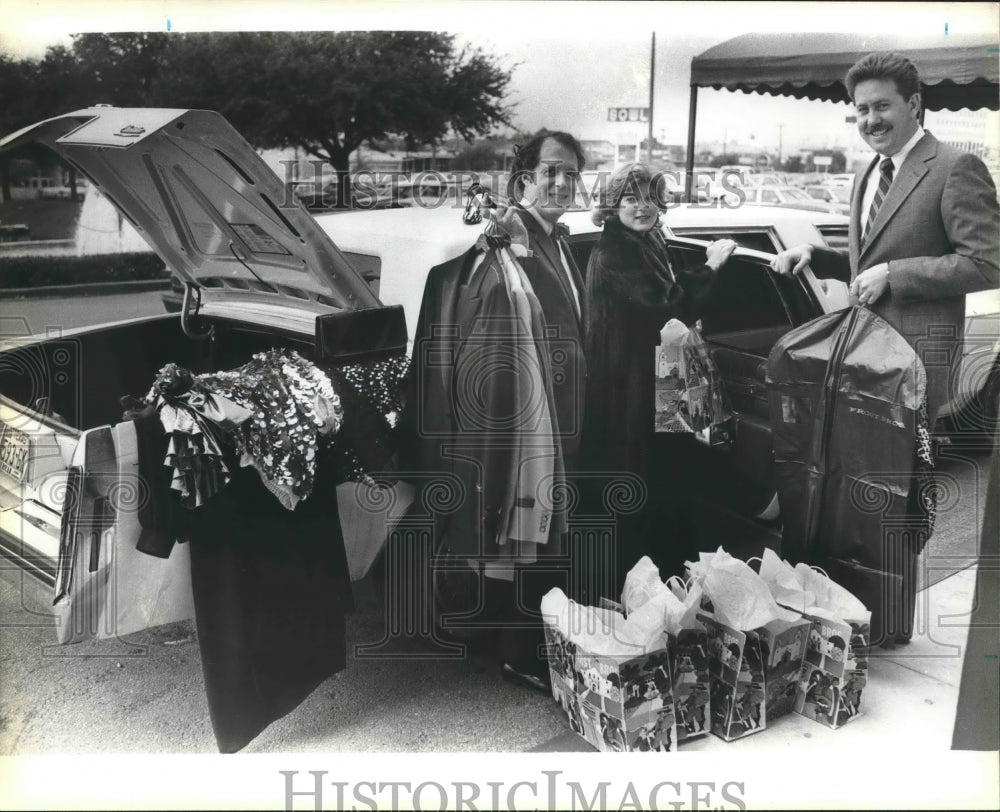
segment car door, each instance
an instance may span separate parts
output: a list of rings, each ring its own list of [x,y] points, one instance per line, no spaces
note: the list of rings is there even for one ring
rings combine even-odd
[[[735,437],[729,446],[699,446],[690,476],[691,485],[705,498],[745,517],[777,519],[767,391],[765,381],[767,359],[772,347],[788,330],[822,314],[823,308],[810,289],[797,278],[792,280],[772,273],[769,253],[738,249],[721,270],[700,314],[700,330],[726,386],[733,409],[737,413]],[[667,242],[673,268],[693,267],[705,261],[704,244],[676,237]]]

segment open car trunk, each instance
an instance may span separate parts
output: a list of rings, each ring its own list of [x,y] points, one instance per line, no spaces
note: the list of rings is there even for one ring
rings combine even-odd
[[[0,544],[30,570],[49,581],[54,579],[69,466],[77,447],[88,431],[121,422],[123,410],[120,398],[129,395],[140,398],[148,392],[161,368],[172,361],[196,374],[237,368],[255,353],[277,347],[292,349],[310,361],[314,353],[313,337],[274,334],[236,324],[216,326],[213,341],[195,341],[184,334],[177,314],[86,330],[5,351],[0,366],[0,412],[4,433],[4,463],[0,468],[0,487],[5,498],[0,518]]]
[[[106,505],[97,508],[105,517],[89,518],[92,527],[67,527],[63,521],[70,469],[110,468],[96,458],[114,451],[106,439],[87,443],[88,433],[120,422],[123,395],[145,396],[162,366],[172,362],[196,374],[233,369],[249,361],[253,354],[274,347],[297,350],[305,359],[313,359],[317,321],[381,307],[378,298],[326,234],[246,141],[216,112],[176,109],[131,109],[97,106],[43,121],[0,140],[0,151],[38,143],[51,149],[90,180],[93,193],[104,195],[137,229],[189,291],[182,313],[81,330],[5,349],[0,366],[0,420],[4,421],[0,462],[0,544],[36,574],[53,579],[60,538],[79,532],[99,540],[114,511]],[[200,340],[197,332],[211,326],[214,332],[210,340]]]
[[[187,288],[181,312],[23,340],[0,351],[0,544],[29,570],[53,583],[53,616],[60,644],[119,636],[194,616],[211,721],[220,751],[238,751],[272,721],[287,713],[346,663],[345,614],[353,606],[338,494],[387,466],[391,458],[390,417],[405,360],[406,330],[402,308],[385,308],[343,254],[241,136],[214,112],[96,107],[44,121],[0,141],[0,150],[39,141],[83,173],[133,224]],[[349,535],[368,542],[385,537],[377,515],[350,498]],[[132,396],[126,416],[121,397]]]

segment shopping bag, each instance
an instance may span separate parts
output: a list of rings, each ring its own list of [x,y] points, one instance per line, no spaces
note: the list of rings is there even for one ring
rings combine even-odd
[[[862,714],[862,695],[867,683],[872,620],[882,616],[869,610],[852,586],[848,591],[838,578],[817,568],[799,564],[794,570],[805,586],[809,586],[816,597],[816,605],[806,608],[802,615],[812,623],[799,679],[795,708],[797,712],[834,729]],[[873,594],[881,594],[886,573],[872,571],[865,582],[872,584]],[[857,574],[853,567],[844,571],[834,570],[840,577]]]
[[[702,605],[706,612],[698,616],[708,631],[712,732],[728,741],[763,730],[767,724],[793,711],[799,674],[811,620],[777,605],[765,583],[748,565],[720,549],[715,553],[702,553],[698,563],[688,562],[693,583],[702,587],[705,596]]]
[[[655,431],[663,433],[693,433],[702,441],[712,445],[725,445],[732,441],[735,421],[722,378],[698,331],[673,318],[661,330],[660,344],[657,348],[655,374]]]
[[[662,644],[631,654],[621,652],[642,648],[624,642],[621,630],[624,617],[609,601],[602,607],[582,607],[566,599],[559,589],[553,589],[542,603],[548,663],[553,697],[565,713],[572,730],[600,751],[674,751],[678,747],[669,650],[665,636],[659,638]]]
[[[862,694],[867,682],[869,646],[867,636],[867,626],[857,622],[850,623],[833,618],[821,618],[807,613],[803,616],[812,622],[798,682],[795,703],[796,712],[834,729],[861,715]]]
[[[58,640],[61,644],[118,637],[147,628],[194,618],[188,545],[174,545],[167,558],[158,558],[135,549],[141,531],[139,512],[148,499],[148,485],[139,474],[138,445],[134,421],[125,421],[113,427],[106,426],[86,431],[80,438],[70,466],[64,507],[53,609]]]
[[[711,723],[708,633],[695,612],[693,618],[685,611],[684,616],[679,622],[680,628],[668,622],[668,646],[670,654],[670,669],[673,687],[678,743],[702,737],[710,732]],[[700,590],[692,590],[675,575],[666,582],[686,610],[690,607],[697,607],[700,602]]]
[[[778,603],[797,612],[811,624],[799,671],[794,678],[794,710],[834,729],[861,714],[861,696],[867,681],[870,620],[873,615],[857,596],[820,569],[801,564],[794,568],[769,549],[765,549],[760,566],[760,575]],[[880,583],[885,573],[873,572],[872,577]]]

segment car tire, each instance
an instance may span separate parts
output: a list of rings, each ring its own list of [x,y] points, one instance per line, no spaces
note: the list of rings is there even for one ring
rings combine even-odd
[[[977,447],[992,448],[993,439],[1000,428],[1000,355],[994,359],[983,387],[956,412],[943,418],[943,433],[950,439],[950,445],[973,449]]]

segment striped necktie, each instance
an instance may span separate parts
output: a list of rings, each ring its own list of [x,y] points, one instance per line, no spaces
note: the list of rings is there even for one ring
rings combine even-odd
[[[880,208],[887,194],[893,179],[894,169],[894,165],[891,158],[884,158],[880,163],[880,172],[879,183],[868,214],[864,232],[866,239],[870,232],[875,219]]]

